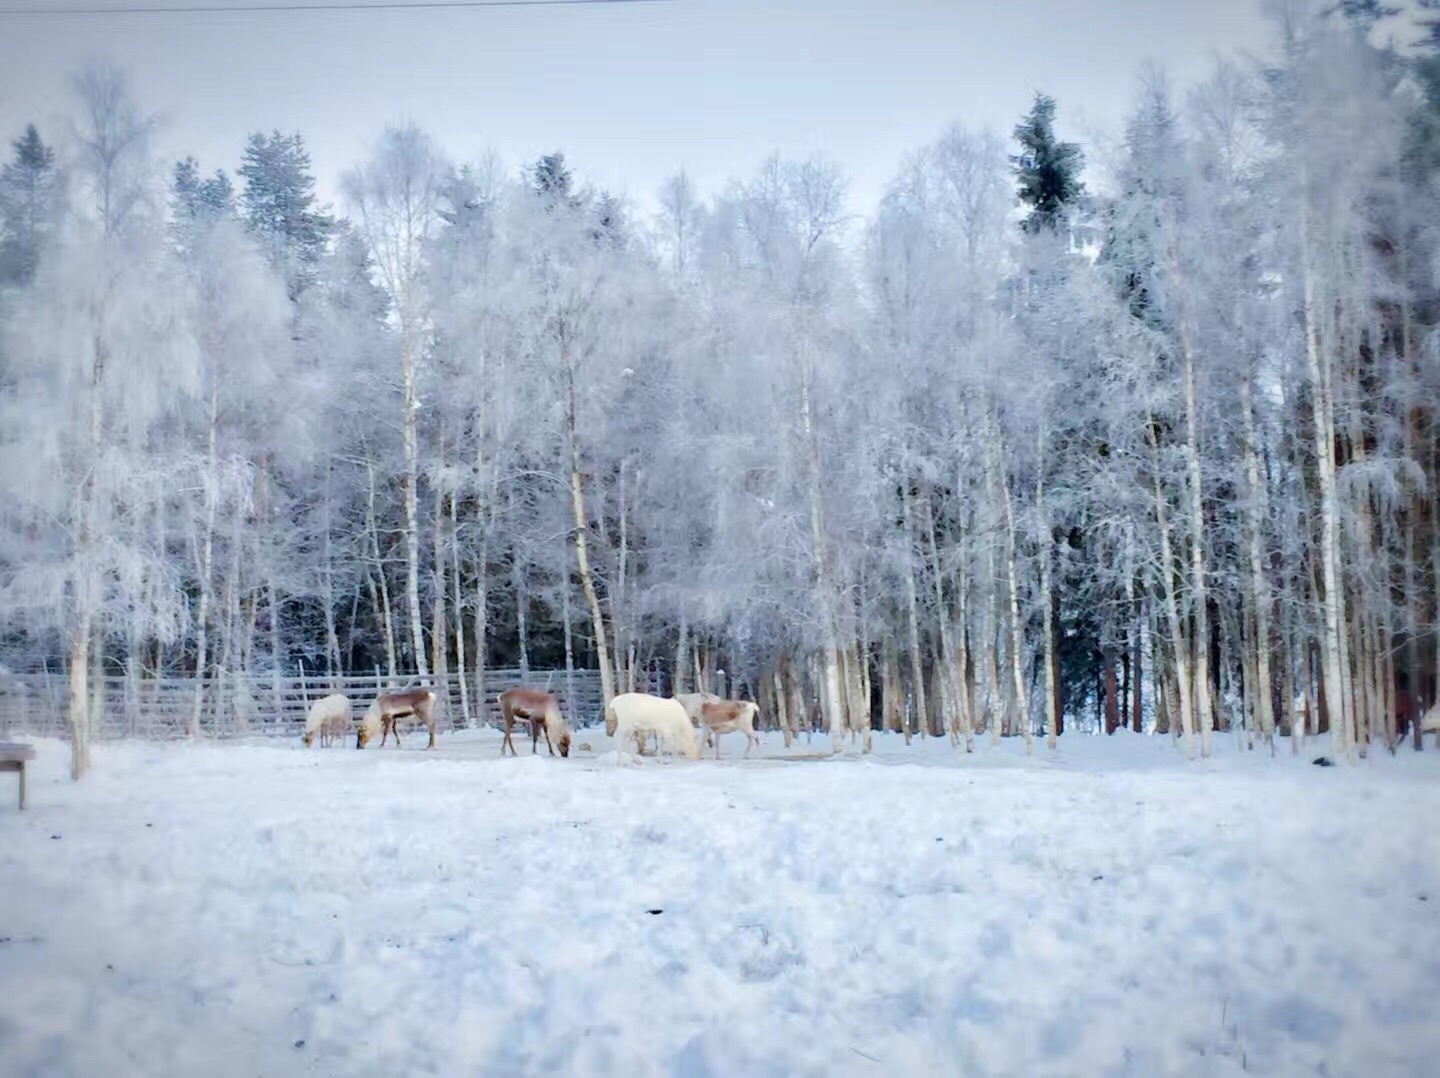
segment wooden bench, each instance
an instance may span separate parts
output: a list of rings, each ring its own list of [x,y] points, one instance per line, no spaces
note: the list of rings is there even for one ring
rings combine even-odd
[[[35,750],[31,745],[7,742],[0,742],[0,772],[15,771],[19,777],[19,809],[24,810],[26,806],[26,777],[25,766],[28,761],[35,759]]]

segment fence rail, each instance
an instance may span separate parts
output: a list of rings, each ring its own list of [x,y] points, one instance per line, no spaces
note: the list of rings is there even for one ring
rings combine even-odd
[[[392,679],[376,675],[312,676],[280,676],[236,673],[200,678],[105,678],[91,684],[92,735],[100,739],[133,738],[162,740],[185,737],[199,698],[199,726],[203,736],[222,738],[250,736],[300,736],[310,704],[329,693],[347,694],[358,716],[379,693],[420,683],[417,678]],[[500,723],[497,693],[522,684],[554,691],[572,725],[583,725],[600,719],[602,694],[599,671],[575,670],[568,680],[565,671],[531,671],[527,680],[518,669],[485,670],[483,700],[476,700],[474,673],[466,674],[463,691],[459,673],[430,677],[425,684],[438,692],[437,724],[442,730]],[[68,678],[62,673],[6,674],[0,677],[0,738],[9,731],[64,738]],[[573,700],[567,696],[567,680],[573,687]]]

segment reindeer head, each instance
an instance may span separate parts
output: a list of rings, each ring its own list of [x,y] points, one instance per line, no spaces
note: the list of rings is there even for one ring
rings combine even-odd
[[[314,740],[314,732],[307,730],[302,736],[302,742],[306,747],[310,747]]]
[[[613,738],[615,734],[618,722],[618,719],[614,710],[613,702],[605,707],[605,724],[607,736]]]
[[[357,739],[356,746],[357,750],[364,749],[369,739],[369,733],[367,727],[363,724],[357,728]]]
[[[571,743],[571,735],[569,729],[565,728],[560,735],[558,741],[558,747],[561,757],[567,759]]]

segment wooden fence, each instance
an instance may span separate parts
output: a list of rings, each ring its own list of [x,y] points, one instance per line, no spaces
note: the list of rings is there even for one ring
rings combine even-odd
[[[192,678],[107,678],[91,685],[93,730],[96,738],[170,739],[184,737],[195,712],[197,693],[201,693],[199,719],[202,734],[209,737],[300,736],[308,709],[315,700],[335,691],[349,696],[358,717],[378,693],[419,683],[415,678],[395,680],[373,675],[278,677],[251,673]],[[571,677],[575,699],[568,699],[566,671],[532,671],[526,680],[518,669],[485,670],[483,701],[476,701],[474,675],[468,674],[463,694],[458,673],[429,678],[428,685],[438,691],[437,724],[442,730],[500,723],[496,694],[522,683],[554,691],[572,725],[580,726],[600,720],[602,692],[599,671],[576,670]],[[0,675],[0,740],[7,731],[64,738],[68,679],[63,673],[15,674]]]

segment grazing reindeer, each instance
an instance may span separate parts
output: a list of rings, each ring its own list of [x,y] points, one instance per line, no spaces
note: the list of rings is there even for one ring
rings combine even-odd
[[[719,703],[723,698],[709,692],[701,691],[693,693],[678,694],[674,697],[684,708],[693,725],[701,730],[707,747],[710,743],[711,738],[710,731],[703,725],[701,710],[703,705],[707,703]]]
[[[341,694],[330,694],[314,702],[308,712],[305,731],[302,740],[306,747],[312,746],[318,735],[321,748],[340,740],[349,732],[351,724],[351,705],[349,699]]]
[[[633,739],[639,740],[649,733],[655,733],[660,743],[682,752],[690,759],[699,759],[699,736],[678,700],[639,693],[626,693],[615,697],[605,709],[607,731],[617,740],[617,764],[620,764],[620,748]]]
[[[723,700],[705,700],[701,706],[701,720],[708,737],[714,737],[715,757],[719,759],[719,738],[721,734],[737,731],[743,732],[747,739],[744,755],[748,757],[751,747],[759,747],[759,739],[754,730],[755,719],[758,713],[758,705],[749,701]]]
[[[383,746],[390,733],[394,732],[397,748],[401,745],[397,720],[411,715],[426,725],[429,735],[427,749],[435,748],[435,730],[434,709],[436,695],[432,690],[413,689],[400,692],[379,695],[370,706],[357,730],[357,749],[363,749],[377,731],[381,732],[381,746]]]
[[[511,736],[515,721],[529,722],[532,736],[532,754],[538,753],[538,737],[543,731],[551,756],[555,754],[555,747],[550,738],[554,729],[562,758],[567,757],[571,741],[571,732],[553,694],[540,690],[517,687],[501,692],[497,698],[501,708],[504,724],[504,737],[502,743],[502,757],[508,745],[511,755],[517,755]]]
[[[677,694],[674,698],[681,704],[692,723],[699,725],[702,721],[701,710],[702,706],[707,703],[719,703],[723,698],[707,692],[697,692],[693,693]]]

